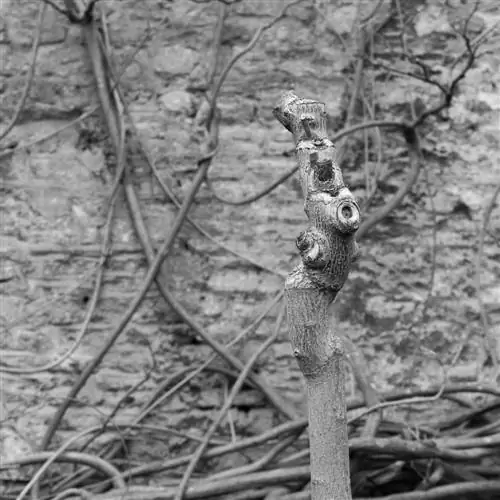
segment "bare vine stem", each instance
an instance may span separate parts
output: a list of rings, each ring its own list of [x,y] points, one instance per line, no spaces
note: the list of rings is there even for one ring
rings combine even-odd
[[[285,308],[283,304],[279,313],[273,333],[266,340],[255,352],[250,358],[238,377],[232,388],[230,393],[217,417],[212,423],[205,435],[203,441],[194,454],[189,464],[184,473],[178,490],[175,496],[174,500],[182,500],[184,496],[190,478],[200,460],[208,445],[210,440],[233,403],[234,399],[240,391],[246,378],[252,369],[253,366],[259,357],[266,349],[272,345],[277,338],[284,318]]]
[[[45,461],[42,466],[30,480],[19,495],[16,500],[23,500],[24,498],[31,488],[35,486],[51,465],[53,463],[74,443],[84,436],[96,430],[92,427],[91,429],[87,429],[77,434],[67,441],[54,452],[49,453],[49,457]],[[110,464],[106,464],[106,462],[101,459],[94,459],[95,463],[99,463],[101,468],[107,468],[108,473],[113,471],[112,477],[114,478],[115,486],[119,488],[126,487],[126,485],[118,470],[117,470]]]
[[[211,116],[216,118],[208,123],[209,131],[207,148],[211,148],[198,163],[199,169],[193,181],[191,189],[183,203],[169,235],[153,260],[141,287],[139,291],[104,346],[98,354],[86,367],[72,388],[65,401],[60,405],[45,434],[41,446],[42,451],[47,447],[67,409],[78,393],[81,388],[126,326],[141,303],[146,293],[157,274],[164,260],[169,254],[172,244],[182,225],[186,215],[190,208],[199,188],[205,179],[213,153],[216,149],[218,141],[218,119],[212,111]],[[89,48],[97,75],[98,87],[101,91],[101,96],[107,96],[110,88],[105,88],[101,69],[102,65],[99,44],[99,37],[94,21],[88,26],[83,24],[83,29],[88,40]],[[212,340],[210,344],[221,354],[230,359],[233,365],[240,369],[244,366],[236,359],[232,357]],[[277,400],[277,396],[271,396],[273,400],[287,416],[294,418],[295,412]],[[269,395],[269,390],[256,376],[252,376],[253,380]],[[220,77],[216,88],[220,88],[223,81]],[[217,95],[216,89],[213,95]],[[228,70],[223,74],[227,75]],[[107,105],[111,112],[111,108]]]
[[[210,110],[208,114],[208,121],[211,121],[213,113],[215,112],[217,99],[223,84],[232,68],[236,63],[240,59],[250,51],[256,45],[263,33],[265,31],[269,29],[279,21],[284,18],[289,8],[302,2],[304,0],[293,0],[293,1],[285,5],[280,12],[267,23],[260,26],[247,46],[242,49],[234,55],[222,71],[216,83],[211,96],[210,103]]]
[[[486,232],[493,209],[495,206],[497,198],[500,192],[500,183],[498,183],[484,211],[478,239],[478,248],[475,261],[475,285],[477,298],[479,306],[481,320],[484,332],[485,342],[488,347],[488,355],[492,361],[495,369],[494,380],[498,377],[499,368],[498,351],[498,343],[490,330],[489,320],[485,305],[482,298],[481,283],[481,273],[482,261],[484,253],[484,243]]]

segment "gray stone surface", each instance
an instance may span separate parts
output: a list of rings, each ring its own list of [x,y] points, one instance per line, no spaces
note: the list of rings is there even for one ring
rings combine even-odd
[[[97,115],[40,144],[0,160],[2,178],[1,221],[2,296],[0,314],[9,327],[3,331],[0,348],[24,352],[6,360],[17,365],[26,365],[45,364],[65,352],[77,338],[93,288],[112,177],[107,161],[112,160],[101,116]],[[292,9],[290,16],[264,35],[253,51],[236,63],[221,91],[219,106],[221,111],[220,148],[209,173],[219,194],[235,200],[255,193],[294,165],[292,137],[272,118],[272,109],[282,91],[293,87],[297,93],[325,100],[329,113],[335,117],[341,107],[348,60],[339,41],[312,9],[304,6]],[[213,36],[217,2],[201,5],[183,0],[172,2],[109,1],[102,2],[108,14],[114,58],[119,66],[135,53],[146,29],[168,15],[170,19],[137,54],[123,78],[123,89],[136,127],[164,179],[172,179],[179,198],[186,197],[200,151],[199,121],[191,120],[205,102],[201,95]],[[414,210],[413,198],[395,217],[403,230],[392,220],[362,245],[362,259],[345,289],[344,321],[340,324],[366,352],[375,384],[381,389],[392,389],[412,352],[409,348],[407,326],[414,319],[412,313],[425,297],[430,270],[429,249],[432,243],[431,216],[424,210]],[[207,360],[212,350],[193,341],[193,331],[168,328],[180,321],[153,286],[131,323],[78,397],[78,405],[65,417],[64,432],[75,432],[102,421],[126,390],[138,382],[156,361],[152,376],[116,416],[121,421],[134,416],[163,379]],[[230,342],[253,320],[282,286],[282,277],[256,271],[206,240],[186,224],[165,267],[170,288],[189,313],[219,342]],[[87,335],[71,359],[53,372],[22,378],[0,374],[0,408],[29,442],[39,443],[49,420],[86,364],[102,347],[140,287],[146,273],[145,260],[138,252],[120,251],[113,255],[106,269],[102,296]],[[27,110],[7,140],[26,144],[55,131],[98,100],[80,29],[51,12],[48,19]],[[235,207],[219,204],[204,185],[190,214],[205,229],[234,249],[284,274],[297,262],[296,237],[305,227],[306,219],[296,181],[290,179],[271,194],[249,206]],[[476,131],[466,132],[452,147],[462,157],[441,172],[439,162],[428,160],[432,178],[439,185],[454,185],[439,202],[446,206],[463,192],[477,215],[498,176],[498,158],[494,122],[495,106],[466,113],[460,100],[450,115],[479,124]],[[0,67],[6,85],[0,86],[0,132],[12,115],[26,77],[38,1],[4,2],[0,2]],[[431,348],[451,342],[436,339],[437,330],[454,339],[465,323],[478,320],[464,285],[470,278],[466,265],[474,256],[472,246],[461,255],[446,250],[439,262],[438,289],[447,292],[432,306],[434,314],[447,315],[447,324],[437,323],[421,333]],[[211,375],[195,381],[153,413],[150,423],[203,431],[223,399],[223,379]],[[284,324],[278,340],[258,363],[265,380],[305,413],[303,383],[291,353]],[[249,41],[255,30],[285,3],[254,0],[236,3],[230,12],[221,52],[223,65]],[[157,245],[167,237],[178,210],[161,195],[139,154],[130,159],[150,233]],[[273,424],[269,409],[259,407],[248,412],[233,410],[241,432],[263,432]],[[119,202],[113,232],[114,246],[127,249],[138,246],[124,202]],[[474,241],[476,226],[472,221],[450,219],[441,243],[451,246]],[[485,101],[492,102],[491,71],[480,67],[472,80],[463,82],[464,101],[476,95],[479,80]],[[244,346],[241,342],[232,352],[246,360],[274,328],[275,310]],[[161,458],[169,451],[167,438],[153,447],[146,436],[131,443],[132,458]],[[383,111],[401,102],[409,88],[396,83],[384,85],[378,101]],[[484,279],[488,304],[499,298],[497,256],[492,255]],[[252,405],[259,403],[259,393],[243,391],[238,403]],[[436,142],[445,142],[456,133],[450,126],[436,130]],[[438,370],[421,371],[419,382],[435,381]],[[488,54],[495,76],[498,81],[498,56]],[[83,255],[56,250],[85,246]],[[46,247],[47,253],[31,253],[31,249]],[[347,13],[341,29],[348,32]],[[395,174],[396,186],[405,176]],[[20,419],[30,408],[36,411]],[[346,171],[347,183],[354,172]]]

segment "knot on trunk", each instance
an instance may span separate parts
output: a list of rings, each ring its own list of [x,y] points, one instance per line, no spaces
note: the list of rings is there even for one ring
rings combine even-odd
[[[342,173],[335,160],[336,149],[326,134],[326,113],[324,104],[314,100],[300,98],[292,92],[287,92],[283,96],[279,104],[274,110],[275,117],[294,135],[302,189],[304,197],[304,208],[310,224],[308,228],[298,236],[297,244],[302,260],[300,286],[327,289],[335,293],[339,291],[345,283],[353,260],[357,257],[358,249],[354,236],[360,224],[360,214],[359,207],[354,197],[343,181]]]

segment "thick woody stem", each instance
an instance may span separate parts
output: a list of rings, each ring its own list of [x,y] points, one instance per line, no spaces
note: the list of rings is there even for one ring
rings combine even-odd
[[[313,500],[351,500],[345,397],[344,348],[341,337],[335,334],[328,311],[330,305],[346,281],[352,263],[359,252],[354,235],[360,224],[359,208],[353,196],[344,184],[341,171],[335,161],[335,147],[326,134],[326,113],[324,104],[313,100],[299,98],[292,92],[286,92],[273,114],[294,136],[306,214],[309,220],[309,227],[296,239],[302,262],[288,275],[285,287],[292,348],[307,383],[308,394],[311,470],[311,492]]]

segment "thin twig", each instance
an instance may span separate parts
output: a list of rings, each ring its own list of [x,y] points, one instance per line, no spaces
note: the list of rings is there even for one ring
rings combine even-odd
[[[277,426],[259,435],[243,439],[233,443],[207,450],[205,455],[206,459],[212,458],[246,449],[253,446],[259,446],[269,441],[285,435],[303,431],[307,425],[307,419],[300,419]],[[121,473],[124,479],[161,472],[188,464],[193,455],[188,455],[177,458],[153,462],[135,467]],[[424,398],[428,401],[435,396],[436,392],[440,391],[442,387],[423,390],[417,390],[412,392],[404,391],[385,394],[380,395],[382,400],[392,402],[400,401],[407,402],[420,402],[414,398]],[[478,384],[457,384],[446,387],[442,392],[442,398],[451,398],[453,394],[466,392],[490,394],[496,397],[500,397],[500,393],[496,388]],[[360,409],[365,406],[363,399],[356,398],[347,404],[348,411]],[[464,418],[472,418],[479,413],[477,409]],[[99,483],[100,487],[109,486],[109,481]],[[308,450],[299,453],[301,457],[307,456]],[[284,464],[289,462],[288,458],[279,462]],[[463,420],[457,421],[457,425],[461,424]],[[495,409],[495,406],[491,406],[491,410]]]
[[[115,416],[123,405],[133,393],[137,391],[145,382],[149,380],[154,369],[155,365],[153,364],[144,377],[126,391],[119,400],[116,404],[112,411],[108,414],[102,424],[103,433],[107,428],[111,421],[112,422]],[[98,436],[97,434],[88,439],[82,446],[79,451],[83,453]],[[114,421],[111,425],[115,426]]]
[[[496,339],[491,332],[490,329],[488,314],[482,297],[481,284],[481,275],[482,261],[484,253],[484,243],[486,231],[488,226],[492,211],[495,206],[497,198],[500,192],[500,183],[498,183],[485,209],[479,234],[478,248],[475,261],[475,285],[477,298],[480,311],[480,315],[484,333],[485,340],[488,347],[488,357],[492,360],[495,371],[494,379],[496,380],[499,371],[498,348],[498,344]]]
[[[131,127],[138,138],[139,149],[160,186],[163,191],[179,209],[181,203],[171,188],[162,178],[156,166],[144,144],[127,105],[118,85],[116,85],[125,113],[128,115]],[[186,221],[190,223],[199,233],[220,247],[244,261],[246,261],[258,268],[279,276],[284,276],[284,274],[263,264],[248,256],[242,254],[233,249],[223,242],[215,238],[190,217],[186,215]],[[222,34],[222,27],[221,27],[222,18],[219,18],[217,27],[215,31],[217,36],[215,39],[219,47]],[[288,173],[285,177],[277,181],[270,189],[271,191],[293,173]],[[110,64],[109,57],[105,56],[112,74],[113,79],[116,83],[117,79],[114,75]],[[209,81],[214,80],[214,72],[212,71]],[[217,49],[215,53],[220,52]]]
[[[142,39],[138,42],[137,46],[127,58],[121,67],[114,82],[113,86],[110,90],[117,86],[121,81],[130,65],[133,63],[139,51],[143,49],[145,43],[156,35],[164,25],[169,23],[171,14],[169,13],[163,17],[154,28],[148,28]],[[99,103],[74,120],[55,131],[41,138],[26,144],[18,146],[14,149],[10,149],[0,152],[0,159],[10,156],[24,149],[30,148],[45,141],[74,126],[92,115],[101,108]],[[67,12],[63,11],[63,12],[66,16]]]
[[[203,442],[198,448],[194,454],[184,474],[177,493],[176,494],[174,500],[183,500],[188,483],[200,460],[210,440],[232,405],[235,398],[239,392],[246,378],[252,369],[254,364],[262,353],[275,342],[279,334],[281,325],[285,314],[285,304],[283,303],[280,310],[273,333],[268,338],[250,358],[234,384],[230,393],[218,415],[206,433]]]
[[[292,176],[296,172],[296,167],[292,168],[283,174],[277,179],[271,183],[271,184],[255,194],[243,199],[237,200],[231,200],[220,195],[216,191],[212,181],[209,178],[207,174],[206,182],[207,186],[214,197],[218,201],[225,204],[235,206],[241,206],[249,204],[259,200],[270,193],[282,184]]]
[[[30,456],[24,457],[16,461],[16,464],[23,463],[27,464],[43,462],[42,466],[23,489],[16,500],[23,500],[26,495],[33,486],[39,482],[52,463],[64,459],[64,452],[76,441],[90,432],[94,432],[96,428],[93,428],[82,431],[67,441],[54,452],[41,452]],[[115,488],[126,487],[125,483],[119,471],[110,464],[94,456],[90,461],[87,454],[80,454],[70,453],[74,456],[79,455],[80,463],[83,456],[87,458],[85,465],[91,463],[94,467],[98,466],[99,469],[106,472],[114,480]]]
[[[82,488],[72,488],[66,490],[55,496],[53,500],[63,500],[67,497],[71,496],[72,498],[76,495],[80,496],[83,500],[92,500],[92,494],[88,491]]]
[[[142,244],[149,262],[153,262],[153,252],[150,238],[143,218],[140,212],[140,208],[133,187],[130,182],[125,184],[125,192],[127,200],[136,232]],[[282,412],[286,415],[290,416],[294,415],[293,409],[287,405],[280,397],[257,376],[251,374],[251,378],[264,393],[269,400]],[[204,341],[232,365],[238,367],[242,365],[211,337],[202,329],[197,328],[197,331]],[[188,314],[184,312],[165,285],[165,278],[161,278],[162,272],[160,268],[160,276],[156,277],[155,281],[165,299],[176,310],[188,321]],[[116,94],[115,99],[120,101],[120,107],[123,107],[124,98],[121,95],[119,87],[116,87]],[[220,43],[220,39],[215,41],[215,51],[219,53]],[[208,161],[214,156],[212,152],[209,157],[204,158]],[[225,16],[224,8],[226,6],[222,5],[223,12],[221,12],[222,17]],[[109,54],[104,58],[109,60]],[[220,36],[222,36],[222,30],[220,30]],[[182,224],[182,218],[179,223]]]
[[[418,397],[408,398],[396,401],[387,401],[381,402],[363,411],[355,417],[348,420],[349,424],[353,424],[365,416],[373,412],[389,407],[398,406],[419,404],[423,404],[436,401],[441,398],[446,388],[446,378],[443,383],[438,390],[435,395],[428,397]]]
[[[210,108],[208,120],[210,122],[215,109],[217,99],[223,84],[226,79],[229,72],[237,61],[249,52],[256,45],[264,31],[268,30],[279,21],[284,18],[289,8],[302,2],[304,0],[295,0],[284,6],[277,16],[276,16],[267,23],[260,26],[247,46],[236,53],[227,64],[223,70],[213,90],[210,102]]]
[[[374,7],[373,6],[372,11],[363,18],[360,20],[360,24],[362,27],[368,23],[377,13],[377,12],[384,2],[386,0],[378,0]]]
[[[50,6],[55,10],[61,14],[62,14],[67,17],[68,15],[68,14],[64,9],[59,6],[52,0],[41,0],[45,3]]]
[[[104,276],[104,272],[110,253],[112,226],[112,221],[114,216],[118,193],[116,190],[112,195],[108,205],[107,218],[104,229],[104,233],[100,260],[91,298],[88,305],[86,313],[75,340],[71,347],[61,356],[54,361],[40,367],[28,368],[17,368],[8,366],[4,364],[0,364],[0,372],[22,375],[41,373],[55,368],[71,357],[76,350],[80,345],[87,331],[95,311],[99,299],[101,294]],[[123,158],[117,160],[123,162]]]
[[[421,160],[418,154],[419,141],[416,132],[412,135],[408,134],[406,136],[411,168],[410,172],[405,182],[398,190],[391,200],[363,221],[357,233],[357,238],[360,239],[372,228],[383,219],[398,206],[414,185],[418,178],[422,164]]]
[[[257,460],[249,464],[236,468],[232,468],[209,476],[208,480],[217,480],[230,477],[239,476],[261,470],[268,465],[286,449],[290,446],[297,440],[301,433],[301,430],[289,436],[285,437],[270,449],[267,453]]]
[[[186,215],[192,204],[195,196],[204,179],[210,164],[210,160],[217,145],[218,135],[218,117],[210,125],[210,133],[207,148],[213,148],[198,162],[199,168],[192,185],[190,192],[184,201],[168,237],[160,249],[149,269],[143,284],[117,326],[99,353],[87,366],[73,386],[65,401],[59,407],[47,430],[42,442],[42,449],[47,446],[67,409],[94,370],[99,364],[128,323],[141,303],[151,284],[155,278],[164,260],[168,255],[172,247],[172,244],[182,225]],[[98,65],[100,56],[96,54],[99,47],[99,36],[94,22],[89,27],[83,26],[88,40],[90,53],[95,54],[93,58],[94,65]],[[294,411],[287,408],[274,397],[270,395],[265,383],[255,376],[251,377],[275,403],[279,405],[282,411],[290,417],[295,415]],[[207,335],[207,340],[216,351],[231,361],[233,365],[241,369],[242,365],[237,359],[232,357],[218,344]],[[106,96],[106,92],[102,92],[101,96]]]

